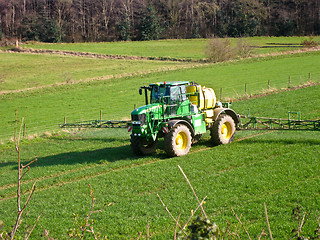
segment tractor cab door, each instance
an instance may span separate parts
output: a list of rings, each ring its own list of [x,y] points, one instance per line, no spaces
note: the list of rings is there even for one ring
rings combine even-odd
[[[168,102],[169,108],[169,115],[180,115],[182,112],[181,106],[183,106],[183,103],[187,100],[186,91],[186,86],[184,85],[179,85],[177,86],[172,86],[170,87],[170,91],[169,104]]]

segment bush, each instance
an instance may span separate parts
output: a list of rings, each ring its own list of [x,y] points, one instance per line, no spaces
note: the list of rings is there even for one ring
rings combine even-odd
[[[236,53],[239,57],[244,58],[250,57],[252,53],[253,47],[250,46],[248,42],[249,41],[247,41],[243,39],[237,39],[236,46],[236,50],[235,48]]]
[[[253,48],[249,46],[248,42],[243,39],[237,39],[235,48],[231,46],[231,41],[232,40],[228,39],[215,38],[210,41],[209,42],[206,49],[206,54],[209,60],[209,61],[216,62],[220,62],[229,60],[234,59],[237,57],[245,58],[250,56]]]
[[[301,45],[305,48],[310,48],[315,47],[319,45],[316,41],[313,40],[313,37],[309,37],[309,40],[303,40],[301,43]]]
[[[207,46],[206,51],[206,56],[207,54],[209,60],[213,62],[220,62],[229,60],[234,58],[234,54],[231,45],[231,41],[230,39],[212,38],[214,39],[210,40]]]

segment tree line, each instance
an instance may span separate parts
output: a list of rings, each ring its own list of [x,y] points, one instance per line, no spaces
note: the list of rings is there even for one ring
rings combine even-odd
[[[126,40],[153,40],[165,38],[173,39],[178,38],[205,38],[214,36],[221,37],[238,37],[267,35],[271,36],[320,35],[320,0],[314,0],[0,0],[0,38],[17,38],[23,40],[37,40],[47,42],[61,42],[107,41]]]

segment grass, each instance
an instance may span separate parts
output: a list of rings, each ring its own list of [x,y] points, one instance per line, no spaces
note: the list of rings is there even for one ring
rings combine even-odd
[[[103,120],[128,119],[133,108],[144,104],[144,98],[138,94],[138,87],[152,82],[184,80],[194,81],[206,86],[215,89],[218,98],[220,98],[220,89],[223,88],[223,98],[236,98],[245,95],[245,87],[243,83],[247,83],[247,94],[266,92],[268,82],[271,78],[270,87],[279,89],[288,87],[288,76],[291,75],[291,85],[298,85],[308,80],[308,73],[312,73],[312,81],[319,81],[320,72],[317,64],[320,60],[320,53],[307,53],[282,57],[273,57],[265,59],[255,59],[219,64],[215,64],[202,67],[165,72],[161,74],[151,74],[139,77],[130,77],[63,86],[59,86],[27,92],[9,94],[0,96],[0,114],[1,118],[0,135],[0,140],[7,140],[11,137],[14,128],[15,110],[18,109],[19,118],[25,117],[27,135],[40,134],[46,131],[57,130],[58,124],[63,122],[65,116],[68,122],[95,119],[99,119],[99,111],[103,111]]]
[[[64,56],[45,54],[40,55],[30,54],[0,53],[0,92],[3,91],[18,90],[37,87],[46,86],[53,84],[66,83],[70,83],[83,80],[102,78],[111,78],[116,76],[145,73],[151,71],[163,71],[166,69],[174,67],[183,67],[191,64],[175,62],[155,61],[129,60],[94,59],[94,58]]]
[[[36,49],[43,49],[64,50],[82,52],[87,52],[103,54],[116,55],[136,56],[155,57],[163,57],[199,59],[205,58],[205,50],[208,39],[180,39],[176,40],[163,40],[155,41],[133,42],[123,42],[91,43],[58,43],[54,44],[34,43],[25,44],[24,47],[30,47]],[[296,49],[291,47],[285,47],[281,44],[292,44],[299,45],[304,40],[309,38],[307,37],[253,37],[249,38],[245,38],[249,43],[250,45],[259,47],[266,46],[270,48],[258,48],[253,51],[257,54],[285,51]],[[314,40],[320,42],[320,36],[315,36]],[[271,46],[270,43],[276,44]]]
[[[208,196],[205,206],[208,216],[222,226],[226,226],[226,220],[236,225],[236,220],[233,216],[230,207],[234,208],[253,238],[261,233],[261,229],[266,227],[264,217],[263,203],[266,202],[273,234],[275,239],[289,238],[291,230],[299,225],[291,215],[293,209],[300,205],[303,211],[312,212],[303,232],[310,235],[315,228],[313,215],[320,215],[319,179],[320,175],[318,155],[320,140],[320,135],[316,132],[266,132],[260,136],[255,132],[238,132],[234,144],[211,148],[208,135],[191,149],[191,153],[183,157],[167,159],[161,149],[152,157],[135,158],[129,148],[129,137],[124,130],[110,129],[67,134],[63,133],[49,137],[22,142],[22,159],[25,163],[37,156],[38,160],[26,176],[23,190],[28,189],[35,178],[39,178],[37,190],[29,208],[31,210],[24,224],[32,223],[41,210],[45,212],[32,236],[36,239],[44,229],[49,230],[52,238],[67,239],[67,230],[74,227],[73,213],[83,216],[90,211],[89,182],[95,190],[96,204],[97,210],[105,203],[114,203],[108,208],[92,217],[96,220],[95,230],[112,239],[138,238],[138,232],[146,233],[147,220],[150,220],[150,231],[153,239],[172,239],[175,225],[169,217],[156,196],[158,192],[175,217],[182,213],[182,219],[186,220],[190,213],[197,205],[193,196],[177,167],[179,164],[188,176],[200,198]],[[314,107],[319,105],[319,86],[271,95],[263,98],[234,103],[234,108],[240,110],[248,106],[255,105],[255,111],[265,116],[280,115],[287,109],[302,108],[306,111],[308,117],[319,116],[319,110]],[[0,191],[2,210],[1,218],[5,223],[10,224],[15,214],[15,189],[16,155],[13,147],[8,145],[0,147],[1,171],[1,187]],[[266,106],[263,102],[273,104],[280,100],[282,104],[272,108]],[[314,106],[305,104],[305,100],[314,97]],[[243,231],[242,237],[247,238]]]
[[[148,74],[141,76],[110,79],[73,84],[0,95],[0,139],[6,143],[0,145],[0,220],[4,221],[6,231],[13,224],[16,213],[16,188],[17,156],[12,142],[7,144],[14,131],[15,109],[18,109],[18,119],[24,115],[28,135],[57,131],[52,135],[30,139],[24,138],[21,143],[22,165],[37,157],[30,172],[25,176],[22,188],[25,193],[31,186],[34,180],[39,179],[36,192],[27,209],[31,211],[25,218],[22,227],[33,224],[40,211],[44,212],[31,238],[38,239],[46,228],[53,238],[68,239],[67,230],[74,227],[74,214],[85,217],[90,210],[89,183],[93,186],[97,210],[107,203],[113,203],[110,207],[92,216],[95,230],[111,239],[137,239],[140,232],[146,235],[147,221],[149,220],[152,239],[172,239],[175,225],[155,195],[159,194],[176,218],[181,212],[182,220],[186,219],[197,204],[177,167],[179,164],[188,176],[200,198],[208,196],[205,208],[210,218],[222,226],[226,226],[226,221],[237,224],[230,207],[239,215],[253,238],[259,235],[265,225],[263,203],[267,204],[272,231],[275,239],[289,239],[291,230],[298,226],[298,220],[292,217],[292,210],[300,206],[302,212],[312,212],[302,232],[311,236],[316,227],[315,216],[320,216],[319,165],[319,152],[320,136],[318,132],[297,132],[281,131],[275,132],[241,131],[237,133],[234,144],[212,147],[207,133],[200,142],[192,147],[190,154],[182,157],[168,159],[160,148],[154,156],[136,158],[131,151],[128,132],[119,129],[92,130],[77,132],[58,132],[57,124],[63,122],[63,117],[67,116],[67,122],[100,118],[98,112],[102,109],[104,119],[117,119],[128,118],[134,105],[139,106],[144,104],[143,96],[138,95],[138,87],[151,82],[177,80],[191,80],[215,89],[219,99],[219,89],[223,87],[223,98],[244,96],[244,83],[248,83],[248,94],[267,92],[267,81],[271,79],[271,88],[287,88],[289,74],[293,86],[307,81],[311,72],[311,80],[319,82],[319,53],[306,53],[287,56],[262,58],[199,66],[195,68]],[[319,119],[320,85],[289,91],[260,98],[234,102],[233,107],[239,113],[246,114],[248,107],[253,116],[286,117],[288,111],[302,111],[302,119]],[[13,64],[21,58],[19,69],[28,68],[31,74],[22,74],[29,77],[41,72],[38,76],[44,85],[50,73],[57,76],[51,82],[59,82],[58,73],[64,71],[63,66],[57,72],[57,67],[50,69],[50,63],[59,62],[63,57],[71,69],[78,61],[80,69],[74,67],[80,79],[88,77],[82,61],[87,61],[88,69],[96,64],[103,69],[101,75],[110,74],[107,65],[108,61],[91,59],[48,55],[1,54]],[[111,74],[144,71],[144,66],[157,69],[159,65],[149,62],[145,65],[130,65],[130,61],[118,61],[116,65],[113,61],[109,64],[115,64]],[[36,55],[45,63],[42,67],[50,70],[36,69],[32,62]],[[24,78],[14,77],[15,81],[10,83],[16,89],[23,89]],[[247,236],[242,231],[241,235],[244,240]],[[7,70],[7,75],[17,76]],[[94,72],[92,78],[99,75]]]

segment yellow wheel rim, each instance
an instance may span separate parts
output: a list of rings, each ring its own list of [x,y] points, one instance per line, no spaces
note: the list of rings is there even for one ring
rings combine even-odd
[[[176,137],[175,141],[176,143],[176,147],[178,150],[182,150],[186,149],[188,141],[188,139],[187,134],[183,132],[179,132]]]
[[[222,125],[221,130],[221,135],[223,139],[228,140],[231,138],[232,134],[232,127],[230,123],[228,122],[226,122]]]

